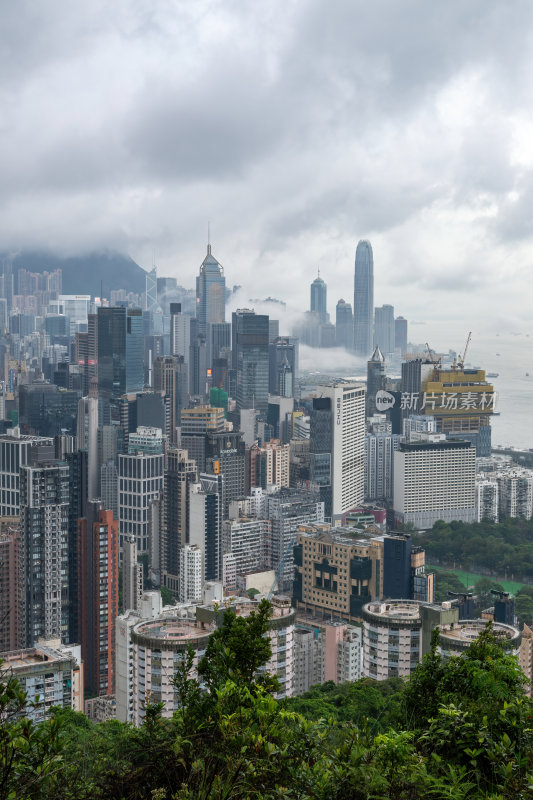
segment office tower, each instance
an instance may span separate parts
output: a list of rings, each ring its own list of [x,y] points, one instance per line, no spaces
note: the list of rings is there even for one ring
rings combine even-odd
[[[294,402],[292,397],[275,396],[270,395],[268,400],[267,421],[272,430],[272,438],[279,439],[285,443],[289,443],[291,438],[292,419],[292,415],[294,408]]]
[[[97,372],[99,393],[107,399],[118,399],[126,390],[126,309],[119,307],[99,307],[97,317]]]
[[[128,308],[126,314],[126,383],[125,392],[142,391],[144,388],[144,328],[142,315],[142,311],[139,309]]]
[[[89,504],[88,515],[79,520],[79,550],[80,576],[79,609],[82,654],[84,665],[85,689],[99,696],[113,694],[115,690],[115,621],[118,615],[119,571],[119,542],[118,523],[111,510],[103,510],[97,502]]]
[[[231,348],[231,324],[228,322],[220,322],[218,323],[209,323],[207,327],[207,332],[206,341],[207,351],[206,355],[207,361],[207,367],[212,369],[214,359],[217,359]]]
[[[147,553],[149,549],[148,524],[148,512],[151,500],[158,497],[163,485],[163,454],[148,454],[144,452],[137,452],[119,455],[119,527],[122,545],[126,538],[134,538],[139,553]]]
[[[365,501],[377,501],[388,502],[392,501],[393,491],[393,455],[395,450],[399,448],[401,438],[399,434],[385,433],[366,433],[365,438],[365,487],[364,491]]]
[[[138,562],[137,557],[138,552],[135,538],[125,537],[123,543],[123,606],[124,610],[136,610],[140,607],[140,602],[143,592],[143,564]]]
[[[89,314],[87,325],[87,357],[86,370],[88,389],[88,393],[91,393],[91,384],[95,383],[97,387],[98,379],[98,314]]]
[[[411,576],[411,562],[412,542],[409,536],[384,537],[383,566],[384,571],[383,588],[383,598],[409,599],[412,597]]]
[[[203,576],[204,581],[219,581],[222,577],[222,517],[223,513],[222,494],[222,476],[213,474],[200,473],[199,482],[190,486],[190,515],[189,544],[198,546],[202,554]]]
[[[532,518],[533,512],[533,471],[517,468],[511,468],[497,472],[496,479],[498,485],[499,505],[499,519],[510,517],[521,517],[528,520]]]
[[[67,464],[58,462],[32,466],[22,466],[20,470],[20,504],[22,568],[25,576],[25,594],[22,611],[23,619],[24,645],[31,648],[39,638],[56,638],[65,641],[68,636],[69,609],[68,604],[69,469]]]
[[[170,449],[167,453],[167,467],[164,478],[164,533],[165,537],[162,569],[163,573],[163,582],[175,595],[178,590],[178,577],[180,573],[179,553],[181,548],[189,542],[189,498],[191,485],[198,482],[198,474],[196,462],[189,457],[187,450],[179,449]]]
[[[77,434],[77,442],[79,450],[86,450],[88,454],[88,499],[93,500],[99,496],[99,470],[98,447],[98,399],[91,397],[84,397],[79,400],[78,405]]]
[[[289,477],[290,445],[284,444],[278,439],[272,439],[260,446],[256,444],[252,445],[249,452],[250,470],[250,487],[260,486],[264,489],[275,484],[277,488],[289,487]]]
[[[117,448],[123,452],[127,451],[128,443],[130,434],[136,431],[138,426],[155,427],[164,430],[170,425],[170,407],[162,391],[147,391],[134,394],[125,394],[118,401],[120,428],[116,435],[122,437],[117,439]]]
[[[268,327],[269,319],[267,315],[257,315],[253,310],[241,309],[232,314],[232,366],[236,370],[237,382],[237,408],[257,408],[261,411],[266,413],[268,400],[269,384],[269,332]]]
[[[20,618],[21,603],[25,577],[22,571],[21,554],[21,533],[19,521],[17,517],[1,519],[0,528],[0,654],[17,649],[22,643],[21,639]]]
[[[179,584],[178,601],[184,603],[199,603],[202,599],[203,576],[202,565],[202,551],[200,546],[186,544],[179,548]]]
[[[475,492],[476,456],[475,449],[468,441],[447,441],[443,434],[423,434],[419,441],[401,443],[394,455],[393,505],[396,524],[412,524],[418,529],[430,529],[437,520],[473,522],[475,518]]]
[[[353,339],[354,335],[352,305],[346,302],[341,298],[336,305],[336,322],[335,326],[336,334],[336,345],[351,350],[353,349]]]
[[[367,363],[367,384],[365,410],[366,418],[371,417],[377,413],[376,400],[376,395],[378,391],[385,389],[386,382],[385,363],[385,359],[380,349],[377,345],[371,358]]]
[[[75,363],[80,371],[81,375],[81,386],[80,388],[83,396],[88,395],[89,391],[88,360],[89,362],[88,340],[89,332],[76,332],[75,337]]]
[[[196,463],[199,471],[205,471],[206,457],[206,433],[220,433],[224,431],[225,425],[224,410],[221,408],[204,405],[183,409],[181,417],[181,446],[188,451],[189,455]]]
[[[340,382],[332,385],[319,387],[320,396],[313,399],[313,408],[311,414],[310,459],[310,479],[320,487],[320,497],[324,502],[326,519],[340,519],[345,512],[362,504],[364,494],[365,393],[365,389],[361,384],[350,382]]]
[[[475,486],[476,494],[476,500],[475,505],[477,522],[485,521],[498,522],[499,518],[499,488],[497,480],[493,479],[487,479],[483,476],[477,476]]]
[[[193,396],[205,399],[207,392],[207,370],[208,366],[207,361],[206,333],[200,329],[200,324],[198,318],[192,318],[190,324],[190,343],[188,359],[189,394]]]
[[[145,284],[145,311],[153,311],[157,306],[157,277],[156,268],[154,267],[150,271],[146,273]]]
[[[211,430],[206,437],[205,462],[205,469],[223,477],[222,493],[223,497],[223,516],[227,517],[230,503],[234,500],[244,496],[245,482],[245,446],[240,431],[215,432]]]
[[[60,389],[56,385],[38,381],[19,386],[19,425],[22,432],[27,435],[33,435],[53,437],[65,433],[72,435],[76,434],[78,394],[75,390]]]
[[[394,340],[395,344],[395,350],[399,352],[402,356],[407,352],[408,334],[408,322],[402,315],[395,318],[394,326],[395,336]]]
[[[310,311],[317,313],[321,323],[325,323],[329,321],[329,316],[327,312],[327,285],[320,276],[320,270],[318,276],[311,284],[310,291]]]
[[[128,442],[128,453],[131,454],[143,453],[151,455],[159,455],[163,453],[163,434],[161,429],[152,427],[142,426],[138,426],[137,430],[130,434]]]
[[[70,336],[73,338],[77,330],[84,331],[87,324],[91,301],[90,295],[66,295],[60,294],[57,301],[52,301],[50,305],[51,309],[57,308],[57,312],[68,317],[70,324]]]
[[[153,378],[154,391],[163,393],[168,404],[168,420],[166,425],[165,432],[170,442],[175,443],[177,435],[176,430],[180,423],[181,410],[186,404],[188,382],[185,362],[181,356],[164,356],[154,359]]]
[[[274,342],[279,336],[279,320],[273,319],[269,317],[269,343]]]
[[[170,303],[170,347],[171,355],[176,356],[182,356],[187,364],[189,356],[191,319],[193,318],[188,314],[182,313],[181,307],[181,303]]]
[[[395,347],[395,331],[394,308],[390,305],[384,305],[375,309],[374,330],[374,346],[379,348],[382,352],[388,355],[394,353]]]
[[[354,292],[354,304],[353,308],[354,326],[354,349],[356,354],[367,359],[372,350],[373,338],[374,294],[373,254],[370,242],[362,240],[357,244],[355,259]]]
[[[30,436],[19,435],[18,429],[12,429],[12,433],[0,436],[0,517],[18,516],[20,512],[20,468],[31,463],[35,460],[54,459],[54,441],[52,437]]]
[[[208,244],[206,256],[200,267],[200,273],[196,280],[197,318],[199,325],[199,332],[205,336],[207,332],[207,324],[212,323],[221,323],[225,321],[225,298],[226,286],[223,268],[212,254],[211,245]]]
[[[290,397],[294,396],[298,381],[298,366],[299,344],[298,339],[291,337],[278,337],[269,343],[269,393],[272,395]],[[288,393],[289,387],[287,381],[287,375],[289,375],[292,386],[292,393]],[[280,388],[285,388],[283,393]]]

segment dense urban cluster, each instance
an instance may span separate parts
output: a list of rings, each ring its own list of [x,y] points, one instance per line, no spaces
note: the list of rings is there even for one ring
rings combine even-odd
[[[176,279],[147,272],[142,295],[117,285],[105,296],[63,294],[61,270],[34,272],[5,260],[0,281],[0,356],[0,651],[5,675],[15,678],[25,698],[13,699],[13,718],[42,722],[62,708],[82,712],[94,722],[117,720],[140,729],[184,714],[184,708],[209,701],[183,695],[184,690],[210,694],[208,657],[228,622],[228,606],[241,633],[261,616],[266,649],[249,677],[256,703],[287,702],[319,684],[410,678],[422,693],[424,655],[444,667],[478,640],[497,650],[507,666],[517,662],[530,682],[533,668],[533,640],[530,596],[518,604],[499,582],[510,560],[487,559],[465,546],[484,530],[505,530],[506,547],[516,534],[525,550],[514,571],[529,582],[533,473],[492,450],[490,422],[495,410],[495,390],[484,370],[467,362],[469,338],[462,353],[438,353],[427,344],[409,344],[407,322],[389,305],[373,309],[373,248],[363,240],[355,250],[354,305],[339,299],[334,326],[327,312],[327,285],[319,275],[311,284],[310,308],[290,330],[279,330],[280,300],[261,300],[269,315],[240,307],[226,321],[227,279],[209,244],[192,292],[179,286]],[[361,357],[365,375],[302,373],[299,368],[299,343],[318,348],[339,346]],[[494,579],[494,593],[478,594],[463,585],[436,597],[439,569],[471,568]],[[305,724],[284,711],[285,724],[299,725],[303,742]],[[258,699],[258,675],[270,690]]]

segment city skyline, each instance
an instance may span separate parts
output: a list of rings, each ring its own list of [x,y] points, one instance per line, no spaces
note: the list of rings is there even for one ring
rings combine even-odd
[[[507,308],[521,321],[528,319],[527,274],[531,259],[531,227],[528,210],[533,161],[529,132],[532,124],[527,88],[531,54],[527,43],[533,23],[533,10],[525,3],[450,3],[434,9],[419,1],[409,8],[416,25],[406,26],[401,6],[386,1],[373,8],[341,2],[327,12],[321,3],[308,10],[295,3],[280,16],[268,2],[245,9],[222,4],[169,7],[161,2],[102,10],[96,0],[79,9],[44,1],[36,6],[8,13],[3,33],[5,53],[17,52],[17,58],[8,58],[2,79],[10,111],[1,135],[4,182],[0,241],[3,252],[36,246],[70,252],[111,247],[127,252],[146,269],[156,262],[165,275],[193,275],[211,223],[212,241],[229,279],[267,295],[277,283],[281,295],[295,298],[303,308],[311,265],[320,265],[332,301],[347,297],[355,242],[368,238],[374,247],[378,306],[390,302],[408,318],[425,320],[427,306],[438,296],[434,316],[459,320],[467,312],[482,322],[486,315],[504,326]]]

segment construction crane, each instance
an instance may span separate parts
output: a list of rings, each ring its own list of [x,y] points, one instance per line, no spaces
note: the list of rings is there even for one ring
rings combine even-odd
[[[470,331],[468,334],[464,350],[463,355],[459,355],[457,361],[457,367],[462,370],[464,369],[464,365],[468,349],[471,339],[472,332]]]
[[[428,353],[428,357],[434,368],[433,379],[436,380],[437,376],[437,371],[441,363],[441,359],[435,359],[433,352],[428,343],[426,342],[426,346]]]

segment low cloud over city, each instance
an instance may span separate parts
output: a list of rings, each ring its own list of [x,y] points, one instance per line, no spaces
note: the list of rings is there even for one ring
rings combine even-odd
[[[359,238],[371,239],[375,258],[376,304],[391,302],[399,313],[427,321],[429,305],[439,296],[431,316],[460,322],[468,312],[476,324],[511,303],[517,317],[526,319],[533,232],[530,209],[533,180],[532,116],[529,90],[533,9],[528,2],[374,2],[278,2],[112,3],[90,0],[81,4],[26,1],[4,10],[0,52],[3,120],[0,132],[1,198],[0,241],[3,252],[45,247],[68,254],[109,247],[128,253],[145,268],[156,262],[160,273],[173,275],[190,287],[203,257],[210,220],[213,250],[225,268],[228,285],[241,284],[252,297],[272,295],[285,300],[297,311],[309,307],[308,287],[319,267],[328,287],[330,312],[339,297],[352,298],[354,249]]]

